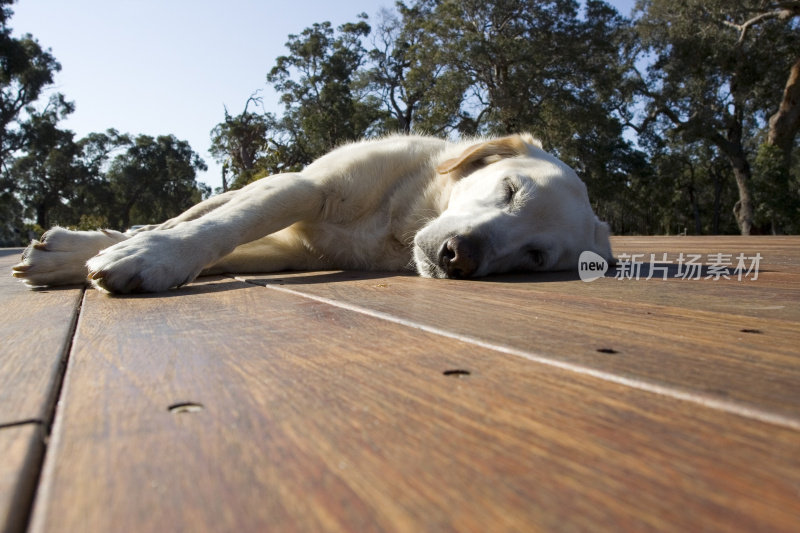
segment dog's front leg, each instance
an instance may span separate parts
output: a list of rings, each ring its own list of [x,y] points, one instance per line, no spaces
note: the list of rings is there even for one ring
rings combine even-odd
[[[191,281],[203,270],[231,252],[236,247],[268,235],[301,220],[315,220],[323,210],[325,196],[317,184],[299,174],[283,174],[257,181],[243,189],[227,203],[199,218],[181,223],[172,228],[139,233],[128,240],[106,249],[88,261],[89,277],[96,288],[114,293],[141,292],[159,292]]]

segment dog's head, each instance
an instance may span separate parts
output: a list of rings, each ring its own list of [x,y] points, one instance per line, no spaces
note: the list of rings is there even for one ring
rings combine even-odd
[[[439,165],[438,172],[450,175],[455,180],[448,206],[444,212],[418,232],[414,240],[414,258],[418,272],[423,276],[441,278],[466,278],[511,271],[545,271],[577,268],[579,255],[586,250],[594,252],[613,262],[608,226],[596,217],[590,205],[586,187],[571,168],[547,152],[529,135],[515,135],[472,145],[458,156]]]

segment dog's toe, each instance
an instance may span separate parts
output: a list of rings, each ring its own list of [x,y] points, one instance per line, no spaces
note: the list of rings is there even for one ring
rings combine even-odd
[[[13,266],[11,271],[15,274],[23,274],[31,269],[32,267],[31,265],[27,265],[23,263],[19,263],[19,264]]]

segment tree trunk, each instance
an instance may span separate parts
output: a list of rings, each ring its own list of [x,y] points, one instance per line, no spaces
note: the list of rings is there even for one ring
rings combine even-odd
[[[134,202],[127,202],[122,208],[119,215],[120,217],[120,226],[119,230],[124,232],[130,228],[130,217]]]
[[[785,168],[789,168],[791,161],[791,154],[794,144],[794,139],[800,126],[800,57],[791,68],[779,109],[769,120],[768,143],[776,146],[782,150]]]
[[[734,77],[731,87],[735,102],[734,111],[729,120],[727,135],[724,141],[717,144],[727,156],[732,167],[738,190],[739,198],[734,207],[734,213],[741,235],[750,235],[752,228],[754,216],[754,208],[750,190],[750,185],[752,174],[743,146],[743,131],[744,115],[741,104],[742,98],[736,94],[737,84]]]
[[[45,230],[49,229],[49,219],[48,206],[44,201],[42,203],[36,206],[36,223]]]
[[[688,193],[693,215],[695,235],[702,235],[702,226],[700,216],[700,209],[695,187],[695,173],[694,166],[689,161],[690,182],[688,186]]]
[[[702,235],[702,226],[699,205],[696,193],[693,186],[689,189],[690,203],[691,201],[694,222],[694,226],[695,235]]]
[[[715,171],[713,171],[714,187],[713,212],[712,223],[712,234],[716,235],[720,233],[721,200],[723,187],[723,178]]]
[[[739,194],[739,198],[734,207],[734,212],[738,226],[742,235],[750,235],[752,229],[753,219],[753,206],[749,188],[749,184],[751,180],[751,172],[750,167],[743,153],[729,156],[736,181]]]

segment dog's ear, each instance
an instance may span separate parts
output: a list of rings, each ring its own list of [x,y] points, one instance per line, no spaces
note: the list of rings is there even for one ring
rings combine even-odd
[[[464,176],[482,167],[508,157],[513,157],[528,154],[529,145],[542,146],[529,134],[507,136],[473,145],[464,150],[458,157],[446,160],[437,166],[437,172],[441,174],[456,173],[459,177]]]

